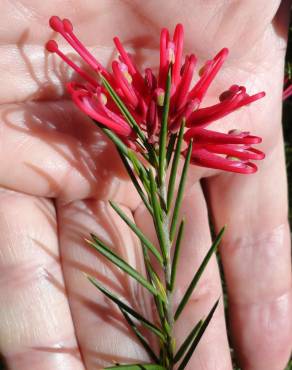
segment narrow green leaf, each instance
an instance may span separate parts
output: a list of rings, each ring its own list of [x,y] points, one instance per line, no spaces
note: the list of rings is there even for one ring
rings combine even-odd
[[[136,189],[141,199],[146,207],[150,213],[151,214],[153,212],[148,200],[136,177],[126,157],[119,149],[117,149],[119,153],[121,159],[127,171],[130,178],[131,178],[132,182]]]
[[[106,296],[116,304],[117,304],[120,309],[122,309],[132,316],[136,318],[138,320],[147,328],[151,331],[161,339],[164,340],[164,335],[158,327],[157,327],[125,303],[117,296],[106,288],[93,277],[87,275],[88,280],[99,290]]]
[[[93,121],[95,124],[97,126],[102,129],[102,130],[106,135],[116,146],[127,158],[128,156],[129,148],[127,147],[115,133],[109,129],[105,127],[100,123],[97,121],[93,120]]]
[[[180,251],[181,243],[184,231],[185,220],[184,218],[181,222],[178,233],[176,242],[175,247],[172,265],[171,275],[170,286],[170,290],[173,291],[174,287],[177,269],[178,262]]]
[[[172,165],[170,174],[168,187],[167,200],[167,207],[168,211],[170,210],[172,201],[174,193],[175,183],[179,161],[181,155],[181,151],[183,139],[184,130],[185,126],[185,120],[183,120],[180,128],[178,136]]]
[[[118,365],[110,367],[104,368],[107,369],[116,369],[133,370],[167,370],[166,368],[160,365],[156,364],[131,364],[129,365]]]
[[[191,345],[183,360],[178,368],[178,370],[182,370],[186,367],[196,348],[200,340],[208,326],[219,303],[219,299],[218,299],[210,311],[207,317],[204,321],[200,328]]]
[[[102,126],[99,122],[95,121],[93,121],[99,128],[100,126],[102,130],[105,134],[115,145],[119,151],[121,153],[132,163],[135,170],[138,176],[141,180],[144,186],[145,178],[148,182],[147,174],[146,170],[142,163],[139,160],[134,152],[126,146],[116,134],[109,129],[106,128]]]
[[[166,88],[164,100],[163,113],[162,117],[160,133],[159,148],[159,174],[160,184],[162,181],[166,168],[165,169],[166,149],[167,136],[168,128],[168,122],[169,108],[170,102],[171,80],[171,66],[170,66],[167,77]]]
[[[151,200],[154,216],[153,221],[154,219],[154,224],[156,229],[159,242],[161,251],[164,259],[165,259],[166,255],[166,245],[165,234],[163,228],[161,216],[162,215],[162,211],[159,203],[157,198],[157,194],[158,192],[154,177],[152,170],[152,169],[149,170],[150,190],[150,194]]]
[[[148,250],[144,244],[142,244],[143,257],[144,257],[145,266],[148,279],[150,281],[153,283],[152,279],[152,275],[154,272],[153,266],[152,266],[148,251]]]
[[[185,185],[187,177],[188,170],[190,162],[190,159],[192,151],[192,142],[190,142],[185,160],[179,185],[177,195],[173,212],[172,220],[170,230],[170,240],[172,241],[174,237],[178,220],[179,214],[180,209],[183,197]]]
[[[147,273],[148,278],[152,283],[155,287],[156,283],[159,278],[154,270],[149,257],[148,251],[145,246],[146,245],[142,244],[143,253],[145,265]],[[161,322],[162,322],[165,315],[164,316],[163,306],[163,302],[160,296],[154,296],[154,299],[158,314]]]
[[[174,358],[174,363],[177,363],[182,358],[192,342],[197,335],[203,323],[203,320],[200,320],[195,326],[187,337],[181,345]]]
[[[160,279],[156,273],[154,272],[152,275],[152,277],[154,284],[156,288],[159,292],[159,297],[163,303],[166,303],[167,301],[167,295],[164,287]]]
[[[175,143],[177,138],[177,134],[175,133],[173,133],[172,135],[171,133],[168,143],[166,156],[167,166],[167,168],[169,164],[170,164],[174,150]]]
[[[126,119],[129,124],[133,129],[142,142],[143,146],[147,149],[152,160],[152,164],[157,164],[157,157],[155,151],[153,147],[148,141],[144,133],[141,129],[139,125],[126,106],[115,91],[105,77],[100,74],[100,77],[106,89],[121,112]]]
[[[144,166],[138,159],[136,155],[133,151],[129,151],[128,156],[128,158],[132,164],[137,174],[143,185],[145,190],[149,193],[150,185],[149,186],[148,174],[147,176],[148,171]]]
[[[143,142],[143,143],[147,141],[145,136],[143,132],[136,121],[127,108],[123,102],[115,91],[105,77],[100,74],[100,77],[104,86],[115,103],[130,125],[132,127]]]
[[[126,311],[121,308],[120,309],[121,311],[129,325],[132,329],[135,334],[147,352],[154,362],[159,362],[159,359],[151,348],[147,340],[137,327]]]
[[[96,250],[109,260],[115,265],[119,268],[124,271],[152,293],[152,294],[157,295],[158,293],[156,289],[145,279],[138,271],[133,268],[126,262],[120,257],[117,255],[101,241],[93,234],[91,234],[93,241],[87,240],[88,243]]]
[[[175,320],[177,320],[183,310],[189,299],[198,282],[208,263],[210,259],[217,249],[225,230],[225,226],[224,226],[219,233],[213,243],[202,262],[194,277],[191,282],[184,295],[176,311],[174,316]]]
[[[112,207],[123,220],[131,229],[137,236],[140,240],[153,254],[157,259],[161,266],[163,264],[163,260],[160,253],[159,252],[156,248],[142,232],[137,226],[134,222],[131,221],[128,217],[121,209],[118,205],[111,201],[109,202]]]

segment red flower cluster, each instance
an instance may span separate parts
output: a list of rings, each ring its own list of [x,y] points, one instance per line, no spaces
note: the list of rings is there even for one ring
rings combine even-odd
[[[184,137],[187,142],[193,138],[192,163],[202,166],[207,167],[242,173],[254,173],[258,168],[250,161],[264,159],[264,154],[250,146],[261,142],[261,138],[251,135],[247,132],[231,131],[227,134],[206,130],[206,126],[241,107],[249,104],[265,95],[263,91],[250,97],[243,86],[234,85],[220,95],[218,103],[210,107],[200,108],[201,103],[211,83],[220,69],[228,54],[228,49],[223,49],[211,60],[207,61],[200,71],[200,78],[193,87],[192,83],[197,60],[194,54],[186,56],[183,62],[183,28],[182,24],[177,24],[172,40],[167,29],[162,29],[160,41],[160,65],[157,78],[149,67],[143,75],[139,71],[117,37],[113,39],[119,54],[119,59],[112,62],[112,73],[108,72],[89,52],[76,36],[73,31],[73,27],[70,21],[53,16],[50,20],[50,25],[53,30],[61,34],[64,38],[93,70],[106,78],[127,107],[139,125],[147,134],[149,142],[156,143],[159,134],[162,110],[164,99],[167,76],[170,64],[172,64],[171,99],[168,125],[169,134],[178,130],[183,119],[185,119],[187,130]],[[130,145],[135,136],[131,128],[99,80],[92,77],[60,51],[55,40],[50,40],[46,45],[47,50],[57,54],[85,80],[85,84],[79,84],[72,82],[68,84],[68,90],[77,106],[90,117],[112,130]]]

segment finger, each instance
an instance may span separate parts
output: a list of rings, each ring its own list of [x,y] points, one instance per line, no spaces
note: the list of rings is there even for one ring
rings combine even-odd
[[[114,148],[94,124],[74,107],[73,103],[64,101],[57,102],[47,102],[5,105],[0,106],[0,154],[2,158],[9,158],[9,161],[2,161],[0,169],[0,184],[5,187],[39,196],[56,197],[66,200],[82,199],[90,196],[105,199],[109,198],[115,200],[126,199],[129,206],[133,207],[139,199],[134,191],[135,196],[125,196],[129,186],[129,181],[122,166],[117,153]]]
[[[65,292],[64,284],[59,260],[55,213],[53,204],[49,201],[1,189],[0,194],[0,268],[1,272],[0,283],[0,351],[4,357],[9,370],[40,370],[62,369],[84,370],[75,336],[69,307]]]
[[[218,229],[224,222],[229,226],[221,249],[225,275],[227,282],[231,324],[234,340],[243,368],[249,370],[282,370],[287,362],[291,350],[292,340],[292,310],[290,238],[287,217],[287,191],[282,139],[280,134],[276,148],[271,152],[257,174],[247,177],[228,175],[223,175],[208,179],[207,184],[212,211]]]
[[[76,33],[85,45],[95,45],[87,48],[106,66],[112,58],[113,49],[112,36],[119,35],[125,42],[127,47],[132,46],[137,50],[139,48],[136,58],[142,64],[146,58],[151,66],[157,62],[158,33],[161,26],[172,28],[174,24],[181,22],[186,25],[186,45],[188,54],[195,45],[196,53],[204,57],[215,53],[222,48],[232,46],[234,60],[238,63],[243,59],[249,61],[249,52],[271,20],[279,4],[279,0],[261,1],[254,2],[248,1],[234,4],[224,3],[220,0],[214,1],[211,8],[198,1],[181,1],[173,0],[163,4],[159,4],[155,1],[148,1],[144,3],[134,1],[125,6],[125,2],[115,3],[109,3],[105,0],[101,1],[83,4],[78,13],[72,4],[72,0],[67,3],[52,0],[46,8],[37,5],[34,7],[29,3],[23,5],[23,16],[19,17],[19,12],[15,10],[15,4],[8,2],[1,4],[1,21],[2,27],[0,37],[2,57],[0,61],[1,81],[6,88],[0,90],[0,102],[6,102],[35,99],[56,98],[63,92],[64,81],[72,78],[62,63],[61,67],[56,58],[48,58],[44,53],[44,45],[49,38],[56,37],[65,53],[72,53],[72,48],[63,46],[61,38],[52,33],[48,26],[48,18],[56,12],[62,17],[66,17],[72,20]],[[132,20],[125,27],[125,22],[128,18]],[[205,38],[200,37],[204,32]],[[139,14],[136,12],[139,5]],[[28,18],[25,14],[31,14]],[[248,25],[245,19],[249,19]]]
[[[206,316],[217,299],[221,297],[219,306],[196,351],[187,368],[191,369],[206,370],[210,369],[223,370],[228,370],[232,368],[231,364],[224,317],[222,294],[219,273],[215,255],[209,263],[202,277],[189,302],[175,326],[175,330],[178,348],[197,322]],[[174,301],[174,306],[177,306],[195,273],[211,245],[211,241],[206,206],[202,192],[198,182],[188,192],[184,199],[181,212],[186,218],[185,236],[182,242],[180,261],[178,267],[177,278]],[[140,207],[135,213],[135,219],[137,224],[155,241],[155,235],[150,218],[144,208]]]
[[[90,233],[94,233],[118,254],[138,270],[144,273],[143,269],[141,251],[135,238],[124,223],[115,213],[108,202],[98,201],[79,201],[65,205],[58,202],[58,218],[60,222],[60,239],[65,280],[68,288],[71,309],[75,323],[76,331],[81,350],[87,368],[92,370],[111,365],[115,362],[122,363],[142,362],[149,361],[149,357],[136,338],[117,307],[87,280],[83,272],[94,277],[111,291],[125,299],[128,304],[150,319],[150,308],[148,292],[131,278],[88,246],[84,239],[90,237]],[[131,212],[125,207],[121,208],[131,217]]]

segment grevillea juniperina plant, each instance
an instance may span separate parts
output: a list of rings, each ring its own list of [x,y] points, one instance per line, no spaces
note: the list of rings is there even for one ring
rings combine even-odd
[[[107,368],[146,369],[185,369],[212,317],[217,306],[218,300],[206,315],[190,332],[178,349],[173,336],[175,321],[179,319],[207,264],[219,245],[224,229],[220,231],[190,283],[177,307],[173,307],[173,296],[185,221],[180,212],[189,164],[244,174],[249,174],[258,171],[254,161],[263,159],[265,154],[251,145],[261,143],[261,138],[235,128],[227,133],[206,129],[209,124],[242,107],[250,104],[264,96],[264,91],[250,96],[244,87],[235,84],[221,93],[216,104],[202,108],[201,104],[210,86],[228,55],[228,49],[224,48],[211,60],[207,61],[199,71],[199,78],[195,77],[197,60],[194,54],[183,56],[183,25],[177,24],[172,39],[167,29],[161,30],[160,45],[160,62],[157,77],[149,67],[142,74],[117,37],[113,39],[119,55],[112,63],[112,72],[105,69],[77,38],[70,21],[53,16],[50,20],[50,26],[70,44],[91,69],[92,73],[77,65],[60,50],[56,41],[49,40],[46,45],[48,52],[55,53],[83,79],[83,83],[69,82],[67,87],[74,103],[112,140],[141,199],[151,216],[156,231],[158,243],[154,245],[128,217],[117,204],[110,202],[111,206],[139,239],[143,253],[147,276],[142,275],[118,255],[93,233],[87,241],[95,250],[142,285],[152,296],[155,309],[153,322],[144,317],[114,292],[105,287],[96,279],[89,275],[88,279],[120,309],[128,323],[150,356],[152,363],[144,364],[115,364]],[[154,334],[157,339],[159,351],[155,351],[140,330],[141,325]],[[177,176],[179,163],[182,159],[183,165],[181,176]],[[158,262],[159,271],[154,267],[153,258]]]

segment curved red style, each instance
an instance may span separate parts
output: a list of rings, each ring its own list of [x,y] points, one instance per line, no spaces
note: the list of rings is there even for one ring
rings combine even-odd
[[[167,75],[170,65],[172,65],[171,98],[168,126],[170,134],[178,130],[184,118],[187,129],[184,138],[186,142],[193,140],[193,146],[191,162],[196,165],[246,174],[255,172],[258,167],[251,161],[264,159],[264,154],[251,146],[261,142],[261,138],[251,135],[247,132],[231,131],[227,134],[207,130],[206,126],[230,113],[263,97],[266,93],[262,92],[249,96],[244,86],[233,85],[219,96],[219,102],[212,106],[200,108],[201,103],[210,85],[219,71],[228,55],[228,49],[224,48],[211,60],[207,61],[200,70],[198,81],[192,87],[197,61],[196,55],[186,55],[183,62],[183,46],[184,30],[181,24],[177,24],[172,39],[167,29],[162,29],[160,40],[160,64],[157,78],[150,68],[146,68],[145,73],[141,73],[134,63],[131,57],[124,48],[118,37],[114,37],[114,43],[119,53],[119,59],[112,62],[112,72],[107,71],[101,64],[86,48],[74,33],[73,26],[69,20],[54,16],[50,18],[50,27],[64,38],[98,77],[94,78],[60,51],[57,42],[53,40],[47,41],[46,48],[50,53],[55,53],[79,75],[84,79],[84,84],[69,83],[67,87],[75,104],[86,114],[114,132],[133,148],[136,136],[101,83],[98,76],[103,75],[115,90],[146,135],[150,143],[158,142]]]

